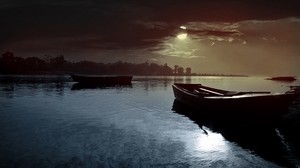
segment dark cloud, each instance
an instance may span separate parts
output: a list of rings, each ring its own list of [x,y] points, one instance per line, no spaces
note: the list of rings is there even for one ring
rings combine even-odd
[[[158,38],[166,35],[164,30],[156,31],[156,28],[150,29],[136,23],[137,20],[147,19],[147,7],[123,1],[59,1],[39,2],[31,1],[31,3],[24,3],[16,1],[5,2],[5,8],[0,9],[0,18],[3,23],[0,34],[1,37],[0,44],[7,44],[25,40],[52,38],[57,38],[58,41],[62,38],[70,38],[70,40],[78,38],[82,38],[82,40],[75,40],[74,43],[77,41],[85,41],[91,37],[97,39],[97,43],[114,43],[118,45],[118,47],[125,47],[140,46],[144,39],[145,38]]]
[[[300,4],[297,0],[283,1],[260,1],[256,0],[252,1],[238,1],[230,0],[226,1],[216,0],[217,1],[199,0],[186,1],[178,0],[155,1],[135,0],[102,0],[98,1],[92,0],[84,1],[74,0],[76,1],[66,0],[59,1],[57,0],[40,1],[36,0],[26,1],[8,0],[2,2],[0,10],[0,18],[3,23],[1,36],[6,40],[22,38],[32,38],[46,36],[73,36],[85,34],[90,35],[95,35],[112,33],[127,34],[137,30],[132,28],[137,20],[144,22],[155,22],[168,23],[168,25],[176,25],[193,21],[207,21],[205,22],[218,21],[235,22],[243,20],[277,19],[292,16],[300,16],[299,10]],[[167,34],[160,34],[162,36]]]

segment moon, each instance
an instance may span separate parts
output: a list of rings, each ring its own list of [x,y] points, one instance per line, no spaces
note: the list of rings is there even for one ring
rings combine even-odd
[[[179,29],[180,27],[180,32],[177,36],[178,39],[183,40],[187,38],[187,30],[185,29],[188,29],[184,26],[180,26]]]

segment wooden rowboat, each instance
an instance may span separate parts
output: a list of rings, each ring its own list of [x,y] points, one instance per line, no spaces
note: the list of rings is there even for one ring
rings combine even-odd
[[[173,84],[173,90],[176,100],[189,106],[204,111],[213,115],[227,115],[231,113],[236,115],[240,115],[242,116],[246,114],[246,112],[251,112],[248,114],[257,116],[264,115],[270,116],[281,114],[287,111],[289,107],[299,96],[299,92],[293,92],[279,93],[273,94],[269,92],[242,92],[228,91],[205,86],[198,84]]]
[[[79,84],[90,85],[126,85],[131,84],[131,83],[133,76],[104,76],[86,75],[79,75],[71,74],[72,79],[76,82],[81,83]]]

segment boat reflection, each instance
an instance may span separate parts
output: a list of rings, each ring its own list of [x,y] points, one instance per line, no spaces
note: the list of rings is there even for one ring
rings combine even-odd
[[[132,88],[132,84],[121,84],[123,85],[119,84],[117,85],[115,84],[111,85],[105,84],[101,85],[97,84],[88,84],[76,83],[72,86],[71,90],[75,90],[90,89],[99,89],[114,88]]]
[[[288,147],[277,128],[277,122],[272,121],[257,121],[252,119],[239,121],[238,119],[226,118],[223,114],[222,118],[214,118],[210,116],[199,115],[199,110],[193,109],[183,104],[176,100],[174,100],[172,110],[176,113],[183,115],[194,121],[205,134],[211,134],[214,136],[209,136],[213,142],[208,144],[201,141],[207,142],[207,140],[199,140],[199,149],[205,152],[205,151],[209,152],[210,149],[222,147],[222,145],[226,140],[239,146],[247,151],[252,154],[260,157],[268,161],[270,161],[280,166],[289,167],[295,167],[296,163],[295,158],[289,151]]]

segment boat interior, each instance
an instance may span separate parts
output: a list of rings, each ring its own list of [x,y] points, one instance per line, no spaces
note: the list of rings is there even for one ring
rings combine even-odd
[[[173,84],[176,85],[178,87],[182,88],[182,89],[195,94],[206,96],[236,96],[243,95],[248,94],[246,95],[253,94],[268,94],[272,93],[267,91],[259,92],[242,92],[230,91],[213,88],[201,85],[202,84]]]

